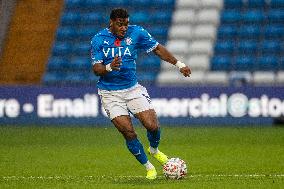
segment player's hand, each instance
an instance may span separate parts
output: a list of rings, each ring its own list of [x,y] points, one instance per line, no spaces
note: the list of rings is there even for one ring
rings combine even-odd
[[[118,70],[119,72],[120,68],[120,67],[122,63],[121,57],[117,57],[119,56],[117,54],[111,63],[111,65],[110,65],[113,71],[114,70]]]
[[[180,72],[186,77],[190,77],[191,71],[189,67],[187,66],[186,66],[182,68],[181,67]]]

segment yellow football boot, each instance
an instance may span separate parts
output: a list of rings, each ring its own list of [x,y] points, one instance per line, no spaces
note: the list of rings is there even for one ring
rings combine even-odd
[[[168,156],[166,155],[162,152],[158,150],[158,152],[154,154],[151,153],[150,148],[149,146],[148,150],[147,150],[150,155],[154,157],[157,161],[163,165],[167,163],[166,162],[168,161]]]
[[[153,169],[147,170],[147,174],[146,178],[150,180],[152,180],[156,179],[157,175],[156,169],[155,168],[151,168]]]

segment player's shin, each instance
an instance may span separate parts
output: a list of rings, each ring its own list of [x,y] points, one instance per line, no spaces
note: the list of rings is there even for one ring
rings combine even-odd
[[[160,141],[160,137],[161,133],[160,128],[159,126],[158,129],[154,131],[147,130],[147,137],[150,143],[150,149],[151,153],[155,154],[157,152],[159,143]]]
[[[126,140],[126,143],[127,147],[129,150],[142,165],[146,164],[148,160],[147,156],[146,155],[143,147],[139,140],[136,138],[132,140]]]

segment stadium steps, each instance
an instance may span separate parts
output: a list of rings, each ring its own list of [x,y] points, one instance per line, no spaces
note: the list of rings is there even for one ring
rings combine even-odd
[[[55,1],[18,1],[15,8],[15,11],[11,20],[10,29],[7,35],[1,63],[0,64],[0,84],[39,84],[41,81],[41,77],[44,72],[46,63],[49,55],[50,48],[54,39],[54,35],[60,15],[63,2],[62,0]]]

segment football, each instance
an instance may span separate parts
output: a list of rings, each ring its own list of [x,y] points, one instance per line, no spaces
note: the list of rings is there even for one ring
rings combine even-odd
[[[166,178],[169,179],[180,179],[186,176],[187,172],[187,166],[184,160],[183,160],[179,158],[170,158],[167,162],[163,167],[163,172]]]

